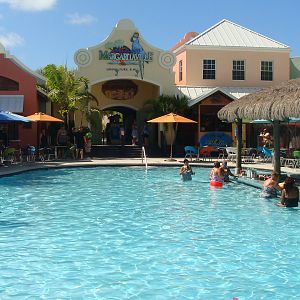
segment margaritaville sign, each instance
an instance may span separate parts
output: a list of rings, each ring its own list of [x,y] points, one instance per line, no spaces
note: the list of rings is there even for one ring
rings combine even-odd
[[[147,52],[142,54],[130,53],[124,53],[118,52],[116,53],[107,51],[107,50],[104,51],[100,50],[99,53],[99,59],[102,60],[118,61],[121,62],[121,61],[126,62],[124,61],[133,62],[140,61],[142,60],[147,62],[151,62],[153,59],[153,52]]]
[[[153,52],[146,52],[140,43],[139,36],[139,32],[134,32],[130,39],[131,47],[126,45],[124,40],[116,40],[105,44],[105,50],[99,50],[99,60],[103,60],[108,61],[108,64],[115,65],[115,67],[106,69],[109,71],[115,71],[116,76],[121,72],[128,71],[134,72],[135,76],[141,76],[143,79],[144,71],[144,62],[148,63],[153,61]],[[125,67],[131,65],[136,65],[136,67],[130,68]]]

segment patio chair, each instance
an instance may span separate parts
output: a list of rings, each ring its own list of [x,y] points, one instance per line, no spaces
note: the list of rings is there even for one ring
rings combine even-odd
[[[215,148],[211,146],[204,146],[200,149],[199,154],[199,158],[202,158],[204,160],[212,160],[212,152],[215,151]]]
[[[227,157],[228,161],[230,161],[235,162],[237,157],[237,148],[231,147],[226,147]]]
[[[273,151],[265,147],[261,147],[261,151],[263,155],[263,162],[272,162],[273,160],[274,155]]]
[[[293,158],[286,158],[284,161],[284,166],[289,167],[297,168],[299,167],[300,169],[300,151],[298,150],[294,150],[292,154]]]
[[[28,145],[26,149],[26,158],[27,162],[33,162],[35,161],[36,153],[36,148],[33,146]]]
[[[195,147],[191,146],[185,146],[184,148],[185,154],[185,158],[190,159],[191,162],[193,157],[198,158],[198,151]]]
[[[224,160],[227,155],[226,150],[225,148],[218,148],[218,154],[219,152],[218,156],[218,160]]]
[[[10,148],[7,148],[3,151],[2,156],[2,162],[3,164],[8,163],[12,164],[15,160],[15,148],[8,147]]]

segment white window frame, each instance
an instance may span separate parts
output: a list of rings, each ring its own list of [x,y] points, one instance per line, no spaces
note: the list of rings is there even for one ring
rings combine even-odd
[[[179,81],[182,81],[183,79],[183,63],[181,59],[179,62]]]
[[[260,63],[260,77],[261,81],[274,81],[274,62],[271,60],[261,60]],[[263,79],[262,72],[268,72],[265,74],[270,74],[270,73],[272,74],[272,78],[271,80],[269,79]],[[262,64],[264,63],[268,63],[268,64],[267,68],[269,69],[270,67],[269,63],[270,65],[271,63],[271,72],[270,70],[263,70],[262,68]]]
[[[202,60],[202,79],[205,80],[216,80],[216,59],[206,58]],[[204,78],[204,73],[205,71],[209,71],[212,70],[214,71],[214,78]],[[214,61],[214,69],[210,68],[205,69],[205,67],[204,69],[205,64],[204,62],[207,61]],[[212,63],[211,64],[212,66]]]
[[[244,81],[246,76],[245,77],[246,71],[246,69],[245,64],[246,66],[245,60],[237,60],[237,59],[232,61],[232,80],[235,81]],[[235,79],[234,76],[234,72],[243,72],[243,77],[245,78],[241,79]],[[236,66],[233,65],[236,63]],[[242,62],[243,64],[240,63]],[[234,68],[235,67],[237,68]]]

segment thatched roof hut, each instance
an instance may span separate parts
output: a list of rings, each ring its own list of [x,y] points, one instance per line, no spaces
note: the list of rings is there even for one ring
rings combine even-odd
[[[239,99],[232,102],[221,109],[218,113],[219,119],[231,122],[235,121],[237,119],[248,119],[252,120],[256,119],[277,120],[283,120],[292,117],[300,117],[300,79],[291,79],[293,80],[286,81],[274,86],[272,86],[242,97]]]
[[[300,118],[300,79],[294,79],[292,80],[286,81],[274,86],[269,87],[242,97],[239,99],[232,102],[221,109],[218,113],[219,119],[231,122],[238,121],[239,130],[241,133],[241,119],[247,119],[251,120],[260,119],[273,120],[274,153],[274,170],[280,174],[280,154],[279,131],[279,122],[293,117]],[[242,138],[240,134],[238,137],[238,149],[237,168],[241,169],[241,142]]]

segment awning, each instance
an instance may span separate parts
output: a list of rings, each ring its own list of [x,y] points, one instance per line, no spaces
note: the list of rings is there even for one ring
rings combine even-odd
[[[0,95],[0,111],[8,111],[16,113],[21,113],[23,112],[24,104],[24,95]]]

